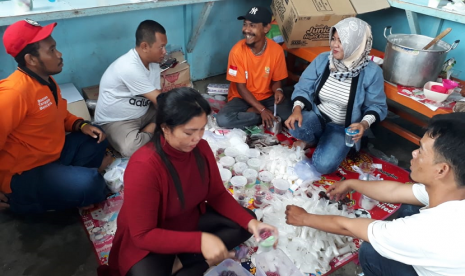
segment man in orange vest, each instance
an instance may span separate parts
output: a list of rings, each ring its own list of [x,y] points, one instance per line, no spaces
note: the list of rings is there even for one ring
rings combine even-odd
[[[0,109],[2,113],[0,117],[0,209],[10,208],[14,213],[38,213],[50,210],[59,210],[74,207],[86,207],[105,199],[107,192],[105,181],[98,170],[106,167],[111,161],[111,157],[105,155],[107,144],[104,133],[98,128],[67,111],[67,101],[61,97],[60,88],[51,76],[60,73],[63,67],[62,54],[56,48],[56,43],[51,35],[56,23],[42,27],[37,22],[26,19],[13,24],[4,31],[3,42],[7,53],[14,57],[18,64],[18,69],[7,78],[0,81]]]

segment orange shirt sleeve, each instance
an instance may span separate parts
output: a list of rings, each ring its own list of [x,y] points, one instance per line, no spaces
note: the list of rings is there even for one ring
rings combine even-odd
[[[284,52],[280,46],[276,54],[276,58],[274,66],[275,69],[273,73],[272,80],[275,81],[280,81],[285,79],[288,77],[288,73],[286,64],[285,59]]]
[[[0,150],[2,150],[6,142],[8,136],[11,134],[14,129],[18,127],[26,116],[28,108],[27,102],[18,91],[15,91],[11,89],[0,90],[0,109],[2,113],[2,116],[0,116]]]
[[[229,55],[227,73],[227,80],[232,82],[239,83],[246,83],[246,69],[244,63],[244,58],[245,57],[241,56],[240,47],[234,46]]]

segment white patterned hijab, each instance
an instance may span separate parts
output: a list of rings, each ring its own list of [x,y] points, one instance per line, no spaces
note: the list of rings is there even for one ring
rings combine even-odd
[[[350,17],[339,22],[330,29],[330,43],[333,34],[336,30],[341,41],[344,54],[343,60],[338,60],[333,57],[332,50],[329,56],[330,65],[330,75],[341,81],[358,76],[360,73],[369,63],[368,56],[372,48],[372,44],[373,40],[370,25],[358,18]]]

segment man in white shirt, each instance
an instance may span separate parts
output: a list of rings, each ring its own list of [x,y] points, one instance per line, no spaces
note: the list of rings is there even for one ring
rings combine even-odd
[[[420,143],[420,148],[412,153],[411,170],[411,179],[420,184],[406,184],[390,181],[370,181],[348,180],[334,184],[328,190],[329,197],[338,200],[344,197],[352,189],[382,202],[398,203],[421,206],[419,213],[389,221],[380,221],[363,218],[352,219],[344,217],[309,214],[297,206],[287,206],[286,215],[288,224],[299,226],[307,226],[332,233],[356,237],[364,240],[359,252],[359,259],[365,276],[396,275],[408,276],[413,275],[427,276],[446,275],[465,275],[465,238],[464,234],[465,224],[465,167],[462,163],[465,159],[465,112],[433,116]]]
[[[155,116],[156,98],[161,93],[160,74],[160,65],[166,54],[165,47],[167,43],[166,31],[163,26],[152,20],[146,20],[139,24],[136,33],[136,47],[119,58],[110,65],[105,72],[100,82],[99,94],[95,114],[95,122],[101,125],[106,134],[111,145],[124,156],[128,157],[152,138],[155,128]]]

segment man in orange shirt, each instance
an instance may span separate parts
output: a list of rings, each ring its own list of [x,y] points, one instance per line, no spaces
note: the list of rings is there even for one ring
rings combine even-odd
[[[285,101],[281,81],[288,77],[283,49],[271,39],[265,38],[270,29],[272,17],[271,13],[266,7],[252,7],[246,15],[238,17],[238,20],[244,20],[242,31],[245,38],[237,43],[230,51],[228,64],[227,79],[231,82],[228,95],[228,103],[217,113],[217,122],[219,126],[227,128],[241,128],[262,123],[270,128],[277,119],[273,115],[275,103],[277,105],[277,114],[283,122],[290,116],[292,108],[290,101]]]
[[[0,209],[10,208],[14,213],[37,213],[74,207],[85,207],[104,200],[107,192],[105,181],[96,168],[104,168],[112,160],[105,153],[107,144],[104,133],[98,128],[67,111],[67,101],[61,97],[60,89],[51,75],[61,73],[63,65],[62,55],[56,48],[56,41],[50,36],[57,23],[41,27],[37,22],[26,19],[13,24],[4,31],[3,42],[7,53],[14,57],[18,64],[18,69],[7,78],[0,81],[0,109],[2,113],[0,119]]]

